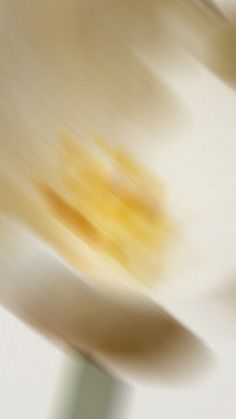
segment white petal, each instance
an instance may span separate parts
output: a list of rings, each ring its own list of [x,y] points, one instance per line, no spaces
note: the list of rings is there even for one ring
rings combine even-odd
[[[114,141],[125,142],[167,181],[169,194],[169,207],[180,228],[180,240],[174,249],[165,278],[157,285],[157,299],[171,305],[173,301],[183,299],[210,288],[235,269],[234,252],[234,240],[235,230],[234,213],[235,201],[234,197],[235,171],[234,120],[235,96],[196,64],[191,63],[191,74],[174,74],[172,84],[187,106],[190,123],[186,128],[180,121],[175,131],[175,142],[162,134],[155,139],[155,117],[160,109],[158,96],[149,94],[154,89],[158,94],[159,83],[152,71],[139,58],[149,39],[145,40],[145,46],[140,44],[146,23],[142,17],[144,13],[137,12],[133,20],[142,31],[134,40],[129,25],[133,10],[117,23],[116,17],[122,15],[122,8],[114,9],[104,1],[101,8],[92,13],[94,5],[90,2],[32,2],[23,7],[16,0],[1,5],[2,34],[1,51],[2,62],[0,71],[1,157],[1,166],[7,183],[10,175],[12,179],[10,184],[3,182],[1,193],[3,210],[21,215],[38,233],[69,254],[74,250],[71,260],[78,257],[72,235],[44,212],[36,193],[30,186],[29,176],[36,173],[45,173],[45,163],[55,152],[55,143],[61,130],[67,130],[84,139],[88,137],[90,131],[98,130],[100,134]],[[105,26],[104,32],[98,32],[106,10],[112,17]],[[153,2],[146,3],[145,10],[148,17]],[[135,49],[141,49],[138,56],[131,52],[133,44]],[[161,105],[167,94],[160,92]],[[109,32],[113,35],[111,39],[104,35]],[[81,26],[77,25],[77,19],[82,20]],[[142,106],[139,96],[145,99]],[[126,40],[130,51],[126,51]],[[83,61],[79,58],[82,50]],[[147,125],[154,128],[148,131]],[[178,3],[187,6],[187,2]]]
[[[84,279],[68,267],[48,248],[17,221],[1,217],[0,230],[1,234],[0,249],[1,259],[0,300],[2,304],[50,338],[90,355],[101,362],[137,377],[146,377],[166,381],[188,378],[207,362],[209,365],[210,354],[201,342],[189,331],[159,306],[143,296],[142,293],[132,291],[127,287],[115,295],[102,292],[99,288],[93,287]]]

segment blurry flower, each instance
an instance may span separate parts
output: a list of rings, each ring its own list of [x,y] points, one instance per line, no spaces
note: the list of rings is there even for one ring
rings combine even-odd
[[[0,173],[1,212],[21,220],[24,226],[23,238],[28,237],[27,228],[33,232],[26,247],[19,238],[14,255],[19,253],[20,246],[29,256],[31,245],[41,249],[47,263],[52,263],[59,277],[52,277],[52,282],[42,281],[42,287],[36,286],[33,300],[28,300],[22,310],[28,310],[27,319],[37,326],[46,329],[47,333],[75,347],[80,349],[82,334],[86,342],[84,350],[88,351],[92,348],[103,353],[104,358],[116,354],[121,363],[136,362],[147,368],[147,353],[152,361],[148,366],[162,376],[174,375],[180,359],[203,348],[197,339],[176,320],[157,305],[153,306],[148,299],[136,294],[136,287],[125,270],[120,267],[111,272],[110,267],[75,235],[73,231],[49,210],[36,184],[39,180],[50,186],[58,181],[57,139],[60,132],[67,130],[87,143],[88,133],[92,130],[106,136],[114,144],[122,141],[148,161],[152,159],[152,150],[156,148],[156,136],[163,122],[172,125],[172,117],[176,112],[176,96],[151,63],[156,63],[161,67],[163,62],[167,62],[177,48],[183,48],[202,58],[202,46],[216,45],[212,67],[220,74],[226,70],[226,79],[233,80],[233,66],[225,59],[223,68],[217,63],[220,54],[230,56],[226,48],[218,50],[218,27],[228,47],[235,37],[221,13],[204,2],[181,0],[111,2],[75,1],[38,1],[23,3],[12,0],[1,4],[1,57],[0,80],[1,146]],[[75,273],[71,273],[72,266],[77,268],[77,273],[85,275],[89,285],[100,284],[102,293],[101,302],[94,291],[89,295],[89,303],[80,319],[78,301],[83,302],[84,290]],[[192,174],[192,164],[187,158],[182,165],[187,165],[186,178]],[[111,290],[117,292],[118,301],[108,294],[108,283]],[[63,257],[58,259],[53,252],[48,254],[48,245]],[[88,310],[97,300],[99,300],[99,310]],[[184,266],[190,263],[184,249]],[[70,276],[64,266],[65,260],[69,265]],[[203,249],[205,236],[200,233]],[[40,271],[37,278],[40,286]],[[173,369],[166,368],[169,362]],[[60,272],[65,273],[66,282]],[[35,240],[39,236],[43,242]],[[21,286],[18,282],[17,294]],[[41,260],[42,273],[44,264]]]

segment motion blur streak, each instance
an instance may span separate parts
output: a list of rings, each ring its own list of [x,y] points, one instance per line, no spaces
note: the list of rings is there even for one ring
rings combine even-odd
[[[54,340],[69,345],[73,348],[91,355],[103,365],[107,365],[119,374],[124,374],[128,377],[139,377],[167,382],[186,380],[196,376],[211,360],[210,353],[203,343],[166,311],[139,292],[123,285],[118,293],[103,292],[97,287],[92,287],[89,281],[83,279],[54,254],[40,241],[15,221],[3,219],[1,223],[1,233],[5,240],[1,242],[1,302],[29,323]]]
[[[0,143],[1,147],[0,164],[0,211],[14,217],[14,221],[1,220],[1,260],[0,297],[3,304],[55,342],[84,353],[99,364],[119,375],[168,383],[185,381],[211,365],[212,357],[206,345],[176,318],[145,295],[146,291],[125,275],[122,251],[128,240],[118,247],[120,264],[115,273],[89,250],[79,246],[73,230],[75,224],[86,224],[85,232],[98,237],[98,230],[92,229],[91,215],[75,213],[73,208],[58,197],[57,191],[47,186],[53,184],[58,162],[56,158],[58,134],[67,131],[87,144],[89,135],[94,132],[109,139],[112,145],[126,146],[154,167],[163,137],[181,137],[183,125],[189,123],[190,103],[184,102],[174,80],[174,74],[195,77],[188,69],[193,63],[205,68],[229,87],[235,90],[236,80],[236,8],[226,1],[187,0],[1,0],[0,5],[0,51],[1,55],[0,76]],[[235,288],[230,287],[212,295],[212,312],[226,301],[228,317],[234,312]],[[141,270],[141,258],[137,257],[138,263],[132,265],[132,274],[147,279]],[[50,210],[42,204],[43,188],[36,190],[35,183],[43,179],[45,201],[51,205]],[[192,173],[191,153],[185,155],[186,177]],[[111,214],[105,220],[111,226],[118,214]],[[153,224],[149,223],[149,234],[144,239],[153,239]],[[97,206],[93,205],[93,216],[98,216]],[[100,235],[106,228],[98,223]],[[171,141],[166,143],[172,157]],[[129,218],[125,231],[132,227]],[[198,155],[205,155],[205,145]],[[129,249],[134,252],[134,239]],[[202,243],[206,237],[200,232]],[[52,170],[47,170],[52,160]],[[209,222],[213,214],[208,212]],[[58,211],[53,214],[52,207]],[[140,234],[140,222],[137,229]]]

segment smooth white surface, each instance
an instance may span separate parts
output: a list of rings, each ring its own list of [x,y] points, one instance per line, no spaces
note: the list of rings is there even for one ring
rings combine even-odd
[[[0,419],[51,419],[55,402],[58,396],[57,391],[65,358],[64,354],[51,344],[29,328],[4,309],[0,307],[0,331],[1,335],[0,344]]]

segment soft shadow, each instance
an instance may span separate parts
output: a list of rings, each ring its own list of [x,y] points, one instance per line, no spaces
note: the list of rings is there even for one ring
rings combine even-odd
[[[32,92],[36,101],[42,102],[42,108],[48,103],[50,108],[59,109],[58,118],[69,122],[70,127],[80,132],[80,126],[86,126],[87,131],[95,130],[109,138],[119,141],[124,137],[133,142],[138,135],[157,135],[170,128],[182,114],[181,105],[174,93],[155,71],[149,68],[140,57],[143,51],[150,50],[158,56],[166,43],[163,33],[162,22],[159,16],[159,4],[152,0],[144,2],[138,0],[122,2],[104,0],[97,2],[85,1],[46,1],[29,3],[23,8],[17,1],[13,0],[7,4],[8,17],[15,30],[15,38],[11,41],[21,50],[21,56],[16,52],[18,63],[13,65],[13,71],[18,79],[24,79],[26,90],[30,90],[29,79],[33,80],[34,89],[38,87],[38,92]],[[53,96],[55,104],[50,103]],[[27,71],[28,80],[24,78]],[[41,94],[45,95],[45,101]]]
[[[79,275],[68,266],[42,242],[16,221],[3,218],[1,228],[1,270],[0,291],[1,301],[5,306],[42,333],[62,346],[69,346],[89,355],[94,359],[101,360],[103,364],[134,377],[145,378],[169,383],[185,381],[195,377],[210,365],[211,356],[209,351],[203,343],[188,330],[175,318],[147,297],[135,289],[130,289],[124,285],[119,293],[103,291],[89,280],[83,281]]]
[[[205,57],[205,61],[210,70],[215,73],[218,77],[235,89],[236,87],[236,27],[235,8],[234,11],[228,20],[224,22],[215,29],[215,31],[210,39],[209,45],[207,53],[207,57]]]

